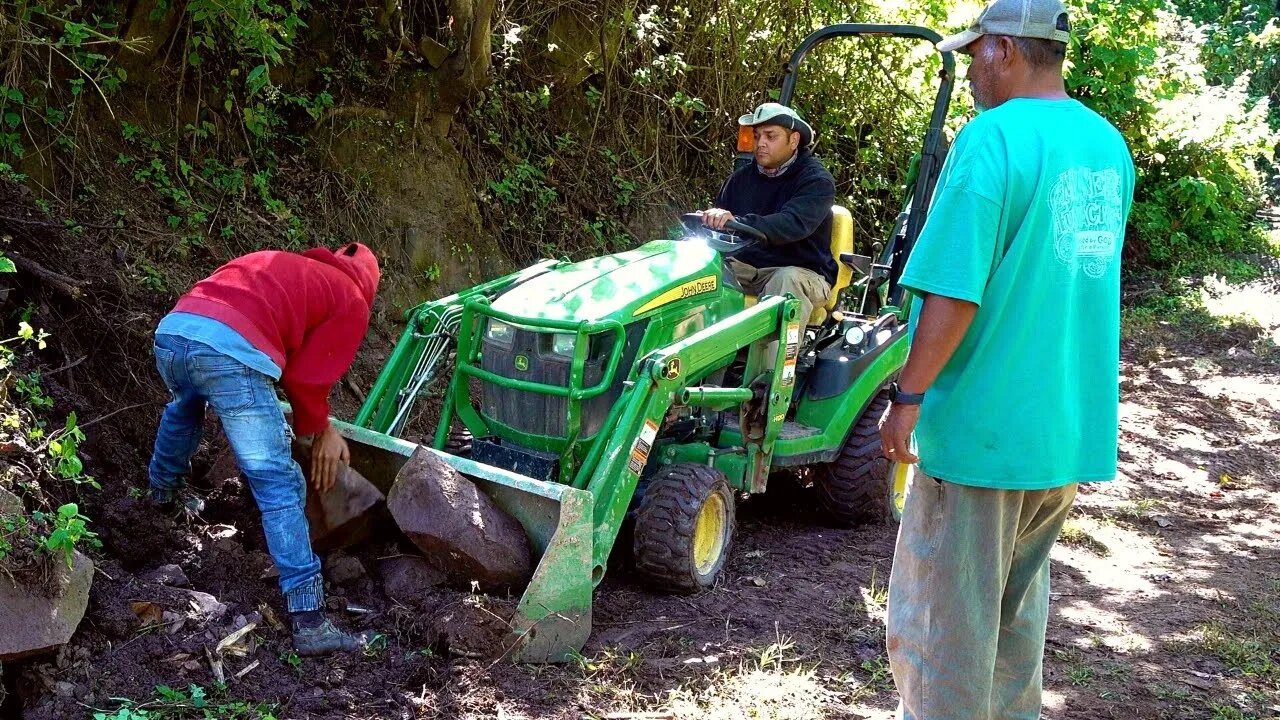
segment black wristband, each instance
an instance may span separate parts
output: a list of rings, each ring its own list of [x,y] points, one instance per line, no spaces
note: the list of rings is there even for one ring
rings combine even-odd
[[[924,393],[908,393],[902,390],[896,381],[889,384],[890,401],[896,404],[905,405],[922,405],[925,395]]]

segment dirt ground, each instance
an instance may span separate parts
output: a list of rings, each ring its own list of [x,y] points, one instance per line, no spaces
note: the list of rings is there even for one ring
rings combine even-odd
[[[119,270],[87,260],[58,267],[74,277],[91,278],[94,304],[47,297],[39,308],[46,325],[75,339],[54,366],[89,357],[54,386],[60,400],[86,407],[85,419],[99,418],[85,451],[105,490],[83,501],[104,542],[88,614],[72,642],[56,655],[5,670],[15,694],[0,715],[35,719],[172,717],[379,718],[796,718],[890,718],[896,700],[884,650],[884,611],[895,529],[887,524],[840,531],[823,525],[809,489],[750,498],[740,504],[737,543],[721,585],[693,598],[654,595],[623,569],[611,572],[596,594],[593,635],[578,661],[558,666],[524,666],[491,657],[511,600],[437,589],[397,603],[383,587],[383,571],[412,548],[385,531],[347,557],[327,556],[325,565],[349,570],[329,584],[334,616],[346,625],[376,631],[380,638],[364,657],[302,660],[290,653],[279,599],[253,503],[240,482],[208,467],[221,449],[213,424],[196,467],[210,506],[199,523],[176,524],[145,511],[137,498],[162,397],[147,361],[147,335],[163,305],[126,296],[112,278]],[[1215,720],[1280,717],[1280,351],[1280,300],[1275,275],[1239,289],[1205,284],[1205,306],[1173,323],[1130,317],[1123,351],[1120,478],[1084,488],[1053,561],[1053,601],[1046,656],[1046,718],[1211,718]],[[197,595],[158,583],[148,574],[167,563],[179,563]],[[250,622],[256,626],[221,653],[222,685],[215,674],[218,641]],[[114,306],[129,312],[95,333],[86,328]],[[373,367],[392,336],[375,334]],[[349,414],[355,397],[342,388],[338,410]]]

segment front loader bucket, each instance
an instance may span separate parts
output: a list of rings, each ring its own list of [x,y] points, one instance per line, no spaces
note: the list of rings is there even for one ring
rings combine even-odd
[[[474,482],[498,506],[522,524],[536,558],[536,568],[510,623],[513,660],[538,663],[567,661],[582,648],[591,633],[592,577],[592,529],[593,499],[591,493],[564,485],[535,480],[508,471],[418,445],[368,429],[333,420],[332,424],[348,440],[352,467],[384,492],[388,492],[399,470],[419,448],[435,453],[439,458]]]

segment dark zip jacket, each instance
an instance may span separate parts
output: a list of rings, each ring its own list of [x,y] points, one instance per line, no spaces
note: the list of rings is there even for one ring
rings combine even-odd
[[[769,238],[769,244],[749,248],[734,256],[737,260],[757,268],[795,266],[813,270],[832,284],[836,279],[837,267],[829,251],[832,225],[831,210],[834,203],[835,185],[833,177],[813,155],[807,153],[799,157],[781,176],[769,177],[762,174],[754,162],[734,172],[719,192],[714,206],[729,211],[740,221],[764,232]]]

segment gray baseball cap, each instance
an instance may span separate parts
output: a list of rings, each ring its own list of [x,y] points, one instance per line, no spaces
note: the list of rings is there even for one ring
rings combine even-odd
[[[767,124],[774,124],[791,130],[800,132],[802,137],[801,147],[805,148],[813,145],[815,141],[815,135],[811,126],[801,118],[795,110],[785,105],[773,102],[767,102],[758,106],[750,113],[740,116],[738,121],[740,126],[753,126]]]
[[[936,45],[940,52],[954,51],[965,47],[984,35],[999,35],[1069,42],[1070,36],[1068,31],[1058,29],[1058,20],[1068,12],[1061,0],[992,0],[969,28],[964,31],[948,37]]]

